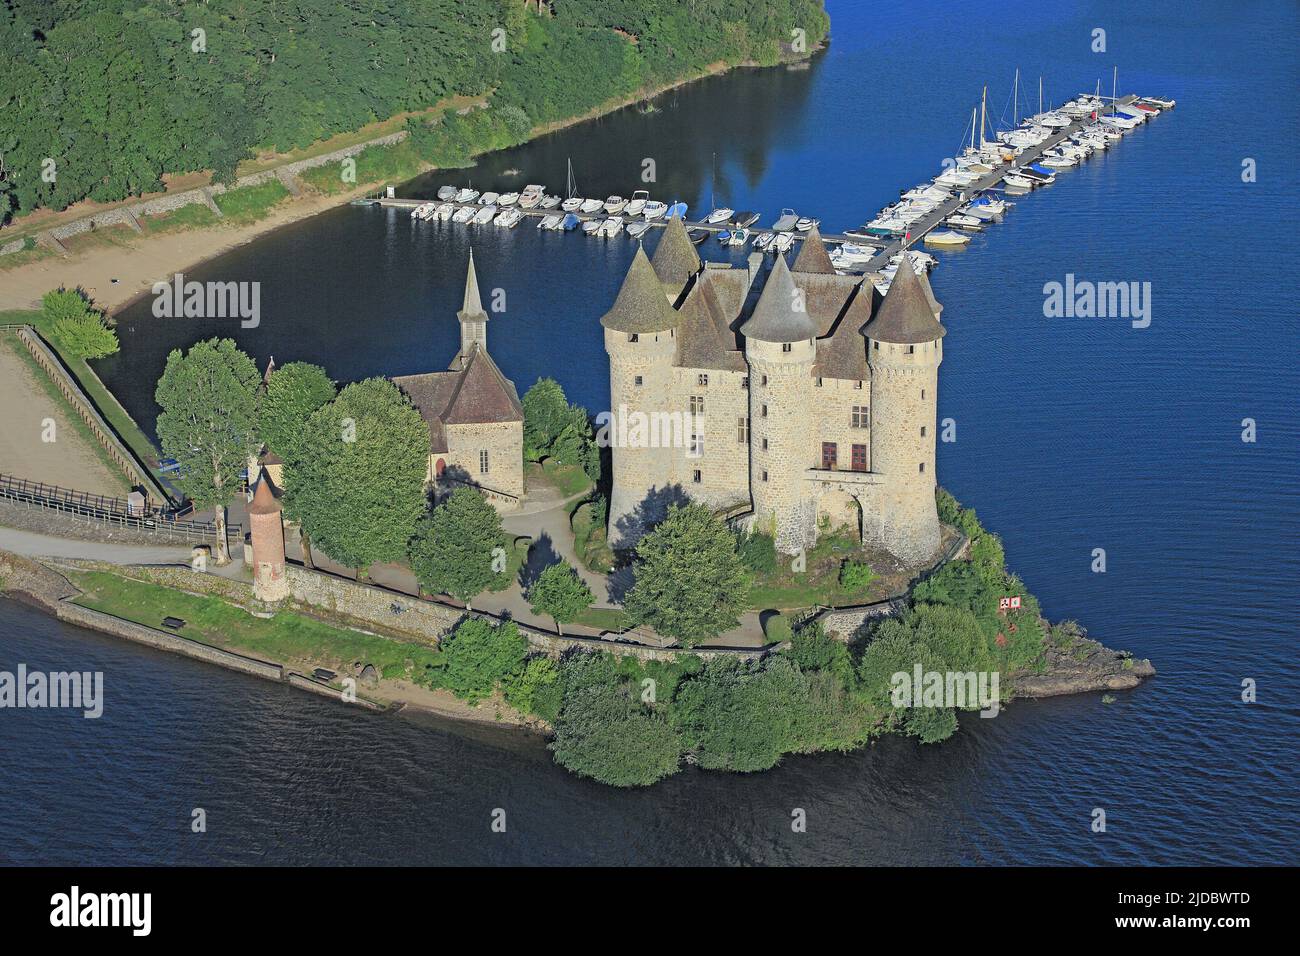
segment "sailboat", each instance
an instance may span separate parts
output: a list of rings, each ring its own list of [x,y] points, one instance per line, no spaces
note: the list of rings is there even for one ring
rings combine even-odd
[[[568,163],[566,197],[561,204],[561,209],[567,213],[572,213],[578,211],[584,203],[584,198],[576,195],[576,183],[573,175],[571,158]]]

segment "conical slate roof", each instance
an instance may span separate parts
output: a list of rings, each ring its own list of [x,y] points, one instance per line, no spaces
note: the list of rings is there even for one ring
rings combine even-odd
[[[895,344],[912,344],[936,340],[946,335],[946,330],[939,322],[920,278],[915,272],[906,253],[902,258],[888,292],[873,318],[862,328],[862,334],[870,339]]]
[[[639,246],[613,306],[600,320],[605,328],[626,333],[645,333],[663,331],[677,327],[678,316],[668,302],[656,273],[642,246]]]
[[[458,321],[485,322],[488,317],[482,306],[473,257],[472,247],[469,254],[468,268],[462,309],[457,314]]]
[[[804,240],[791,268],[793,272],[806,273],[835,274],[835,269],[818,230],[815,224]]]
[[[687,233],[681,217],[675,216],[669,219],[652,259],[654,270],[660,281],[665,286],[678,291],[701,267],[701,261],[696,250]]]
[[[805,293],[796,286],[783,255],[779,253],[751,316],[741,327],[740,331],[746,338],[760,341],[784,343],[816,338],[817,327],[808,313]]]

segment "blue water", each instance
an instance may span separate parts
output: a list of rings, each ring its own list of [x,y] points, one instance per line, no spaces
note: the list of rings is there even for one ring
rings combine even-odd
[[[0,714],[0,743],[12,769],[0,796],[0,847],[20,859],[131,861],[403,862],[1294,863],[1300,808],[1295,779],[1298,721],[1293,598],[1300,591],[1295,257],[1297,8],[1289,3],[1171,3],[1140,11],[1122,3],[916,3],[893,5],[830,2],[834,41],[808,71],[740,71],[664,95],[651,115],[626,111],[407,187],[415,195],[447,181],[562,186],[570,156],[583,194],[630,193],[645,157],[657,159],[660,198],[761,210],[767,223],[783,205],[820,216],[827,231],[855,225],[952,154],[985,82],[993,116],[1001,115],[1017,65],[1035,107],[1039,71],[1056,103],[1119,72],[1120,89],[1177,98],[1179,106],[1030,197],[931,275],[947,329],[938,414],[956,421],[957,442],[939,445],[939,479],[1004,537],[1009,561],[1054,618],[1075,617],[1103,642],[1154,660],[1159,676],[1107,706],[1096,695],[1016,704],[996,720],[966,720],[958,737],[936,748],[891,739],[857,755],[790,758],[771,773],[744,777],[687,771],[646,792],[621,793],[578,781],[553,766],[538,742],[508,732],[359,715],[252,680],[73,631],[13,605],[0,604],[0,667],[99,661],[109,673],[112,705],[100,722],[46,713]],[[193,270],[195,278],[261,279],[265,317],[257,330],[155,321],[144,304],[122,315],[123,349],[102,371],[134,415],[152,423],[152,387],[168,349],[220,330],[260,359],[320,361],[340,380],[443,368],[453,350],[468,231],[377,210],[341,208]],[[634,244],[539,233],[474,233],[481,283],[505,290],[507,309],[490,320],[491,353],[522,388],[549,374],[594,412],[609,400],[598,318],[613,296]],[[1045,319],[1043,284],[1078,279],[1151,282],[1152,324],[1138,330],[1122,319]],[[182,826],[194,805],[221,807],[221,825],[195,841]],[[518,823],[505,839],[488,833],[488,813],[502,805]],[[790,808],[809,810],[809,833],[790,834]],[[1108,833],[1089,832],[1093,808],[1107,810]],[[1090,52],[1094,27],[1107,30],[1107,54]],[[1239,701],[1244,678],[1258,682],[1258,703]],[[1256,160],[1258,182],[1242,183],[1242,159]],[[1242,442],[1242,419],[1257,421],[1258,441]],[[1106,550],[1106,574],[1090,571],[1095,548]]]

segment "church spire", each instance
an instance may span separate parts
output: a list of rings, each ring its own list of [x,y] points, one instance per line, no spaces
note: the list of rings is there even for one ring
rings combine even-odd
[[[487,348],[486,329],[488,317],[482,305],[471,246],[469,257],[462,309],[456,313],[461,327],[461,347],[459,355],[462,367],[476,344],[486,352]]]

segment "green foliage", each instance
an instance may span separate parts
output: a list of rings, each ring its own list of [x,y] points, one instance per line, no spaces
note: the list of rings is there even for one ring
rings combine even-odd
[[[921,743],[936,743],[951,737],[956,731],[959,725],[953,708],[930,707],[919,707],[909,710],[904,725],[904,730],[908,735],[918,737]]]
[[[498,573],[492,565],[505,551],[506,542],[499,513],[473,488],[459,487],[420,521],[410,542],[409,553],[411,566],[422,588],[433,593],[445,593],[467,603],[489,586]]]
[[[737,551],[742,562],[747,569],[758,574],[771,574],[777,570],[777,556],[774,536],[760,531],[754,531],[748,534],[737,534]]]
[[[792,628],[788,619],[780,613],[775,613],[769,617],[763,625],[766,639],[768,643],[778,643],[791,640],[793,636]]]
[[[836,676],[846,688],[854,686],[856,679],[852,657],[847,645],[827,635],[819,622],[796,629],[793,635],[791,648],[787,655],[804,671],[826,671]]]
[[[165,454],[176,459],[182,466],[181,488],[199,509],[227,505],[238,488],[239,474],[255,449],[254,429],[256,421],[257,389],[260,378],[253,361],[229,339],[212,339],[194,344],[188,353],[172,350],[154,395],[161,410],[155,425]]]
[[[496,627],[482,619],[470,618],[461,622],[452,633],[441,641],[439,659],[436,666],[441,670],[439,685],[473,704],[490,695],[498,684],[513,680],[512,676],[524,670],[528,645],[515,623],[508,621]],[[522,676],[511,683],[517,700],[531,699],[538,681],[545,678],[540,672],[535,672],[532,685],[527,687]]]
[[[550,616],[556,623],[561,633],[563,624],[571,622],[592,604],[594,597],[589,587],[572,566],[563,560],[545,567],[527,593],[533,613]]]
[[[563,703],[556,722],[556,733],[550,747],[557,762],[574,773],[611,785],[620,787],[647,786],[678,771],[682,747],[678,734],[664,717],[640,704],[606,655],[573,654],[562,665]]]
[[[274,206],[289,196],[287,188],[275,178],[267,182],[234,190],[215,196],[214,201],[223,214],[224,221],[237,225],[248,224],[265,217]]]
[[[258,424],[259,436],[268,449],[285,461],[300,459],[304,423],[321,407],[334,400],[337,389],[323,369],[318,366],[302,362],[294,362],[276,369],[269,378],[261,400]]]
[[[602,495],[581,505],[575,511],[570,523],[574,534],[576,554],[589,570],[606,573],[613,567],[615,559],[612,551],[608,545],[606,526],[607,504]]]
[[[867,562],[850,559],[843,562],[840,568],[838,579],[841,587],[849,591],[859,592],[866,591],[879,577]]]
[[[559,670],[554,661],[545,656],[536,656],[525,661],[522,666],[501,678],[501,685],[506,702],[521,712],[534,715],[552,724],[558,717],[560,701]]]
[[[425,509],[424,487],[428,468],[429,440],[427,426],[416,409],[394,384],[384,379],[372,378],[346,386],[334,401],[320,407],[306,421],[298,456],[285,460],[286,511],[300,522],[314,545],[345,565],[362,569],[377,561],[399,561],[407,555],[407,543]]]
[[[671,507],[666,519],[638,543],[634,585],[625,598],[625,609],[630,619],[690,647],[736,626],[745,607],[748,581],[735,549],[735,539],[720,520],[704,505],[694,503]]]
[[[60,289],[45,293],[42,299],[42,323],[52,331],[62,350],[74,356],[86,359],[99,359],[115,353],[120,349],[117,334],[106,322],[102,313],[91,308],[88,298],[79,290]]]
[[[525,394],[522,400],[524,411],[524,460],[537,461],[549,457],[562,464],[580,466],[591,479],[599,478],[599,449],[596,445],[593,431],[586,409],[569,404],[561,386],[551,378],[540,378]]]

